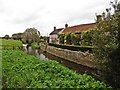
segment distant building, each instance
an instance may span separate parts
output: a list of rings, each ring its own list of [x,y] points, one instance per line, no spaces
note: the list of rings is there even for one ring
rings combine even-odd
[[[52,43],[59,43],[58,37],[58,33],[64,29],[62,28],[58,28],[57,30],[55,26],[54,29],[49,35],[49,42]]]

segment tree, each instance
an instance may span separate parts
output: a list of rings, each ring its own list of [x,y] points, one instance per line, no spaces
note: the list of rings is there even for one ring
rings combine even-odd
[[[23,34],[22,37],[22,41],[25,43],[32,44],[30,43],[37,42],[40,38],[40,33],[37,29],[33,28],[27,28]]]
[[[10,35],[6,35],[2,38],[7,39],[11,38],[8,36]]]
[[[97,54],[95,55],[98,55],[99,59],[100,60],[102,61],[109,58],[109,54],[110,56],[111,54],[114,50],[118,49],[120,45],[120,41],[118,40],[120,40],[120,36],[118,35],[120,35],[119,31],[120,33],[119,29],[120,31],[119,27],[120,27],[119,21],[120,23],[119,17],[117,13],[118,13],[117,10],[119,9],[115,9],[115,10],[114,14],[108,17],[107,16],[105,20],[100,20],[102,21],[97,22],[97,27],[98,29],[94,38],[94,46],[98,49],[96,50]]]
[[[15,40],[22,40],[22,34],[24,33],[16,33],[11,35],[13,36],[11,38]]]
[[[97,29],[95,34],[94,35],[94,44],[95,50],[94,48],[94,53],[97,63],[99,63],[98,67],[102,70],[105,70],[103,71],[107,72],[111,74],[106,74],[105,79],[109,81],[110,82],[115,83],[116,86],[120,86],[119,79],[120,81],[120,72],[119,74],[120,70],[120,3],[117,2],[117,0],[114,1],[116,2],[111,2],[114,9],[114,14],[109,14],[111,9],[106,9],[106,16],[102,17],[101,21],[98,21],[97,24]]]

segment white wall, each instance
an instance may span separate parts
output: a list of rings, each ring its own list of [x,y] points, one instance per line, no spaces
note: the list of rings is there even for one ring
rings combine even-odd
[[[50,34],[49,39],[50,42],[55,41],[57,43],[58,43],[57,39],[58,41],[58,35],[56,34],[53,35],[51,35]]]

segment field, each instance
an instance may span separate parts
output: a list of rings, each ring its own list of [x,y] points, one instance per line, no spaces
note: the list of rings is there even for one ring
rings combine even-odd
[[[5,88],[79,88],[95,90],[99,88],[103,89],[104,88],[105,90],[111,87],[104,83],[96,80],[90,76],[85,74],[84,75],[78,74],[75,72],[63,66],[57,62],[56,61],[48,60],[41,60],[33,56],[26,54],[23,52],[19,50],[10,50],[10,49],[6,47],[7,50],[3,50],[0,54],[0,56],[2,52],[2,87]],[[8,45],[14,42],[12,45],[13,46],[17,47],[21,46],[21,42],[17,41],[13,41],[13,42],[8,40],[3,40],[3,45]]]
[[[7,39],[9,40],[5,39],[0,39],[0,49],[21,49],[22,45],[22,42],[17,40]]]

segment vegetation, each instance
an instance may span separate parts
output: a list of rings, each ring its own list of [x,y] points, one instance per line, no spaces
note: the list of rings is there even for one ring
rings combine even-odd
[[[10,39],[10,36],[8,35],[6,35],[2,38],[5,39]]]
[[[95,36],[94,39],[94,46],[96,47],[94,51],[94,56],[97,58],[95,59],[98,64],[99,62],[99,68],[110,74],[106,74],[106,76],[104,76],[105,79],[113,82],[111,83],[115,83],[116,88],[117,87],[120,87],[120,82],[119,84],[120,80],[120,3],[116,2],[119,0],[115,0],[115,2],[111,2],[112,7],[113,5],[114,12],[112,15],[110,12],[111,9],[106,9],[106,14],[105,11],[102,15],[101,20],[100,18],[98,22],[97,20],[97,29],[98,27],[97,31],[94,36]]]
[[[65,39],[65,43],[69,45],[73,44],[72,43],[71,39],[72,37],[71,32],[70,34],[69,32],[65,34],[65,38],[63,39]]]
[[[27,88],[44,88],[48,87],[53,88],[61,88],[59,87],[65,88],[69,88],[67,87],[74,88],[72,87],[79,88],[93,89],[100,88],[108,88],[108,86],[95,80],[90,76],[84,75],[79,75],[72,71],[53,61],[46,61],[40,60],[36,58],[23,53],[20,51],[15,51],[11,50],[11,51],[8,49],[18,49],[22,47],[22,43],[19,41],[11,40],[7,40],[10,38],[9,35],[5,35],[4,40],[0,39],[0,43],[1,41],[4,43],[0,44],[0,49],[6,49],[4,50],[3,51],[3,88],[14,88],[18,87]],[[59,36],[59,40],[61,44],[62,45],[52,44],[48,44],[59,48],[60,48],[78,51],[92,51],[94,45],[94,52],[95,60],[99,66],[98,66],[101,70],[105,71],[110,74],[105,74],[108,76],[102,77],[108,79],[112,81],[117,85],[115,86],[120,86],[119,80],[120,80],[120,50],[120,3],[116,2],[119,0],[115,0],[115,2],[111,2],[111,6],[112,5],[114,9],[114,12],[111,16],[110,9],[106,9],[106,13],[103,13],[101,19],[100,19],[96,22],[97,24],[97,29],[95,30],[91,30],[87,32],[79,33],[80,34],[72,33],[60,34]],[[32,47],[34,48],[38,48],[38,47],[37,43],[33,43],[39,41],[40,37],[40,32],[38,31],[34,28],[28,28],[23,34],[22,38],[18,36],[15,34],[13,35],[13,39],[18,39],[23,40],[24,43],[28,43],[30,44],[32,43]],[[74,45],[81,45],[79,46],[72,46]],[[40,41],[40,42],[44,41],[44,39]],[[67,44],[68,45],[63,45],[63,44]]]
[[[3,71],[2,82],[3,88],[80,88],[96,90],[96,89],[101,88],[105,88],[103,89],[112,88],[108,86],[105,83],[97,81],[90,76],[83,74],[85,75],[80,75],[68,69],[61,65],[57,62],[49,60],[45,61],[46,60],[40,60],[34,56],[28,55],[20,51],[10,50],[3,50],[3,60],[2,73]]]
[[[40,39],[39,43],[40,42],[49,42],[49,37],[47,36],[41,36]]]
[[[33,49],[37,49],[41,47],[38,45],[39,44],[35,42],[31,44],[31,46]]]
[[[81,39],[81,45],[84,46],[93,46],[93,43],[94,37],[93,37],[96,31],[97,30],[91,30],[93,29],[89,30],[86,32],[82,32]]]
[[[1,79],[0,84],[0,89],[2,89],[2,50],[0,50],[0,81]],[[1,42],[0,41],[0,43],[1,43]]]
[[[22,37],[23,33],[16,33],[11,35],[13,36],[11,38],[15,40],[22,40]]]
[[[40,33],[37,29],[33,28],[30,28],[26,29],[22,36],[22,41],[25,43],[31,44],[31,43],[39,41],[40,37]]]
[[[8,40],[4,39],[0,39],[0,42],[3,42],[1,43],[0,44],[0,48],[3,49],[21,49],[22,47],[22,42],[17,40],[7,39]]]
[[[80,45],[81,37],[81,33],[77,34],[73,33],[71,33],[71,39],[72,45]]]
[[[49,43],[50,46],[53,46],[59,48],[71,50],[75,51],[79,51],[86,52],[87,51],[92,52],[92,49],[95,47],[91,46],[79,46],[69,45],[59,44]]]
[[[64,40],[65,36],[63,33],[59,33],[58,35],[59,41],[60,44],[64,44]]]
[[[91,30],[86,31],[88,32],[73,33],[69,33],[71,32],[65,34],[61,33],[58,34],[59,39],[59,43],[62,44],[73,45],[77,46],[75,45],[80,46],[93,46],[93,36],[96,31],[91,29]]]

